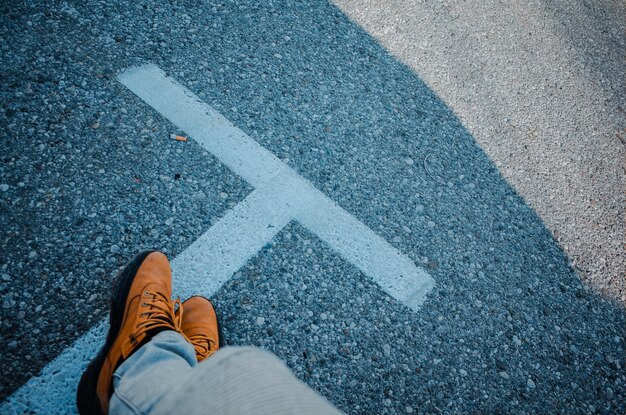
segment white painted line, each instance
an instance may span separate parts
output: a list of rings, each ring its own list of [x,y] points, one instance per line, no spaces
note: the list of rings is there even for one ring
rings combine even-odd
[[[325,196],[315,194],[308,203],[303,204],[304,209],[298,213],[296,219],[312,232],[316,234],[344,258],[356,266],[383,288],[386,292],[412,309],[417,311],[425,300],[427,294],[434,286],[434,281],[427,272],[418,267],[406,256],[394,248],[369,228]]]
[[[119,80],[145,102],[202,145],[222,162],[256,188],[283,195],[284,201],[275,201],[275,206],[290,200],[292,204],[291,216],[317,235],[376,282],[390,294],[414,310],[419,308],[434,285],[434,281],[426,271],[415,266],[412,261],[327,197],[306,180],[188,90],[169,77],[155,65],[148,64],[128,69],[118,76]]]
[[[280,203],[281,195],[261,188],[255,190],[198,239],[187,249],[176,257],[173,284],[173,294],[184,299],[195,294],[207,295],[215,292],[251,258],[265,246],[292,219],[284,203]]]
[[[431,276],[353,216],[327,197],[306,180],[189,91],[165,75],[159,68],[152,64],[128,69],[117,78],[142,99],[197,141],[255,188],[252,193],[172,261],[174,293],[184,298],[194,294],[202,294],[210,297],[240,268],[293,219],[298,221],[381,286],[388,293],[414,310],[418,310],[435,283]],[[107,325],[103,320],[46,366],[39,375],[32,379],[0,405],[0,413],[67,413],[76,412],[74,401],[77,384],[82,371],[104,341]]]

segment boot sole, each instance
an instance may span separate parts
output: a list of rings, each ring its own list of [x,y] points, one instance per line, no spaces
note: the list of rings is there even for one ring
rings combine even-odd
[[[111,298],[110,326],[107,335],[105,343],[96,356],[88,365],[80,380],[77,391],[77,406],[80,414],[103,414],[97,392],[97,385],[99,376],[103,365],[107,355],[118,335],[122,324],[129,291],[139,268],[149,254],[157,251],[152,250],[142,252],[129,262],[117,276],[113,288]]]

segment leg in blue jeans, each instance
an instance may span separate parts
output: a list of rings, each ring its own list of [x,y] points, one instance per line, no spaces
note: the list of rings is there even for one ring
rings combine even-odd
[[[115,372],[113,378],[114,392],[110,400],[110,414],[181,413],[185,415],[200,414],[240,414],[253,413],[257,415],[270,414],[337,414],[341,413],[316,392],[297,379],[283,363],[271,353],[253,347],[225,347],[202,362],[197,364],[194,348],[179,334],[173,331],[165,331],[160,333],[126,360]]]

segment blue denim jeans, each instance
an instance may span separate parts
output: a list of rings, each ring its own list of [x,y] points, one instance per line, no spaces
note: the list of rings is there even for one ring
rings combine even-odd
[[[296,378],[282,361],[269,352],[250,347],[225,347],[199,364],[196,360],[194,348],[180,335],[172,330],[160,333],[138,350],[117,369],[113,377],[114,391],[110,401],[110,414],[163,414],[180,413],[185,415],[200,414],[319,414],[339,414],[340,412],[321,396]]]

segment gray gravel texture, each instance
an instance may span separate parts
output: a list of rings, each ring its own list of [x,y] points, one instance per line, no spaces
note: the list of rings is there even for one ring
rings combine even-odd
[[[623,325],[623,314],[615,310],[607,311],[595,295],[570,280],[566,283],[538,278],[534,280],[505,281],[508,276],[483,270],[477,270],[445,276],[437,270],[432,271],[439,284],[419,313],[411,313],[299,225],[292,225],[283,231],[270,246],[222,288],[215,298],[227,343],[241,345],[251,344],[271,350],[287,362],[294,372],[348,413],[502,413],[517,414],[540,413],[622,413],[624,409],[624,335],[609,336],[598,320],[613,318]],[[555,269],[563,268],[562,264],[549,263]]]
[[[626,66],[626,4],[622,1],[538,0],[507,2],[496,0],[473,2],[403,0],[391,2],[347,0],[336,0],[336,4],[402,62],[410,66],[457,115],[496,165],[501,173],[537,212],[565,251],[583,280],[602,294],[626,303]]]
[[[0,396],[5,396],[36,373],[81,334],[107,315],[111,282],[120,267],[142,249],[159,248],[173,257],[209,228],[212,220],[244,198],[251,189],[194,142],[179,142],[170,139],[170,134],[178,132],[162,119],[138,107],[133,95],[116,81],[106,54],[95,57],[101,44],[64,12],[69,7],[6,8],[2,11],[1,90],[0,128],[2,132],[0,181],[4,186],[0,195],[0,292],[2,296],[0,355]]]
[[[625,341],[626,319],[624,308],[584,286],[545,224],[502,176],[458,118],[422,80],[334,6],[325,2],[215,3],[187,1],[164,5],[145,2],[18,3],[2,6],[2,111],[0,115],[3,161],[0,181],[9,187],[1,195],[3,297],[1,359],[3,397],[15,389],[94,322],[104,317],[111,273],[143,246],[165,248],[172,257],[202,233],[226,209],[241,199],[251,190],[192,142],[182,143],[168,139],[173,127],[113,80],[115,72],[147,60],[160,66],[433,275],[438,285],[417,314],[386,296],[378,287],[297,224],[292,224],[217,293],[216,300],[229,344],[256,344],[278,353],[301,377],[348,413],[620,413],[626,411]]]

